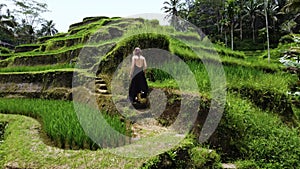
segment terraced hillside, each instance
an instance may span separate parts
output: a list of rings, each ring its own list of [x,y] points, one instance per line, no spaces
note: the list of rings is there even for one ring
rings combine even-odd
[[[170,26],[163,26],[156,20],[124,18],[90,17],[79,23],[71,25],[68,32],[49,37],[40,38],[38,43],[17,46],[15,50],[0,54],[0,124],[5,124],[4,142],[0,142],[0,165],[6,168],[223,168],[229,167],[248,168],[285,168],[300,167],[299,98],[295,94],[299,89],[299,72],[297,67],[287,67],[280,63],[278,58],[290,48],[275,49],[269,64],[264,56],[247,55],[243,52],[232,51],[226,47],[211,44],[207,38],[200,37],[196,29],[175,29]],[[146,74],[149,85],[152,92],[160,91],[164,96],[152,98],[151,111],[128,111],[124,114],[119,111],[118,107],[126,106],[126,93],[121,93],[128,83],[129,63],[132,50],[137,46],[141,47],[150,67]],[[183,139],[183,135],[167,136],[165,141],[171,143],[181,140],[174,148],[158,150],[155,156],[148,156],[149,152],[142,148],[161,144],[160,134],[174,130],[171,125],[175,123],[181,126],[191,127],[189,134]],[[193,81],[181,76],[181,67],[165,60],[177,56],[193,73],[198,90],[188,88]],[[190,120],[193,116],[196,123],[190,124],[187,120],[179,121],[181,105],[185,100],[190,106],[195,95],[201,100],[196,109],[197,116],[188,115],[193,107],[184,110],[184,117]],[[209,139],[199,142],[199,138],[208,133],[204,130],[207,119],[220,123]],[[120,139],[118,135],[108,133],[109,127],[93,128],[104,119],[111,126],[126,137]],[[128,146],[132,149],[138,149],[130,155],[123,155],[125,150],[108,148],[116,146]],[[223,91],[227,97],[224,103],[214,97]],[[211,116],[211,110],[224,107],[224,112]],[[222,75],[222,70],[225,78],[218,81],[213,81],[211,75]],[[174,71],[180,78],[168,74],[168,70]],[[165,71],[155,69],[158,63]],[[81,125],[83,121],[88,124],[87,128]],[[114,81],[115,76],[124,81]],[[121,95],[114,99],[115,92]],[[149,137],[152,145],[147,145]],[[177,132],[183,128],[175,128]],[[298,42],[290,43],[296,46]],[[92,107],[85,107],[86,103]],[[162,109],[162,114],[157,113]]]

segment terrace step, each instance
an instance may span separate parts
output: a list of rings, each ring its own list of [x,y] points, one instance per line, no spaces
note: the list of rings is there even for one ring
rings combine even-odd
[[[103,94],[111,94],[107,91],[109,90],[104,90],[98,89],[97,88],[96,93]]]
[[[104,80],[101,78],[96,78],[95,80],[95,84],[106,84]]]
[[[237,168],[235,164],[227,163],[222,163],[222,168],[227,169],[236,169]]]
[[[96,90],[95,88],[96,93],[104,95],[110,94],[108,90],[107,85],[105,81],[106,80],[104,80],[100,77],[96,77],[95,80],[95,86]]]
[[[96,84],[96,88],[99,89],[103,90],[107,90],[107,85],[105,84],[100,83],[102,84]]]

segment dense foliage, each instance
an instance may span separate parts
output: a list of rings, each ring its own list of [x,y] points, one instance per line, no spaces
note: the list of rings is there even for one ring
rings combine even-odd
[[[11,45],[17,45],[27,43],[31,43],[36,42],[37,38],[42,36],[51,35],[58,33],[58,32],[53,21],[47,21],[41,17],[41,14],[49,11],[46,3],[41,3],[34,0],[9,0],[11,1],[1,2],[0,7],[0,42],[2,41]]]
[[[227,46],[231,46],[230,41],[234,44],[234,49],[240,46],[241,41],[245,41],[249,44],[262,44],[260,45],[248,45],[254,49],[265,49],[265,44],[267,40],[266,34],[268,29],[270,36],[270,40],[271,46],[278,43],[281,36],[291,33],[298,33],[300,29],[300,18],[298,13],[299,9],[299,1],[295,0],[271,0],[267,1],[261,0],[252,0],[248,1],[244,0],[214,0],[210,1],[204,0],[184,0],[180,1],[176,0],[169,0],[164,3],[164,12],[172,16],[173,15],[179,16],[189,21],[198,27],[215,42],[220,41],[224,42]],[[269,23],[266,28],[266,17]]]
[[[63,148],[77,149],[80,148],[88,148],[93,149],[98,148],[98,145],[88,137],[79,122],[72,102],[53,100],[29,99],[5,99],[1,98],[0,101],[0,113],[20,114],[40,119],[43,125],[43,128],[47,135],[53,142],[57,146]],[[115,116],[108,115],[104,112],[99,112],[86,106],[80,105],[80,113],[85,113],[90,115],[89,118],[93,114],[97,114],[98,122],[105,121],[111,126],[118,131],[124,134],[128,134],[125,122],[121,122],[119,117]],[[124,144],[124,140],[116,140],[117,137],[106,132],[108,129],[102,126],[100,129],[95,127],[95,133],[100,134],[101,138],[106,140],[108,145],[113,144],[121,145]]]

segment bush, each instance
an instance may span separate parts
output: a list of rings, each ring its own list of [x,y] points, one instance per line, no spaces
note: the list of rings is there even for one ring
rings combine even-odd
[[[235,163],[237,167],[237,168],[242,169],[259,169],[259,168],[255,161],[246,160],[244,161],[238,161]]]
[[[220,157],[216,152],[196,145],[195,140],[195,138],[191,137],[187,138],[181,142],[178,146],[166,152],[154,157],[145,163],[143,164],[142,168],[145,169],[171,168],[185,169],[188,168],[215,168],[213,169],[221,168]]]
[[[0,45],[0,54],[10,54],[11,52],[8,48],[2,47]]]
[[[218,142],[222,144],[221,148],[225,152],[224,154],[227,158],[230,157],[234,159],[254,161],[259,168],[300,168],[300,146],[299,148],[300,138],[297,129],[291,128],[288,127],[281,122],[278,117],[272,115],[261,111],[253,106],[250,102],[230,95],[227,102],[226,111],[217,130]]]
[[[280,38],[279,42],[284,44],[289,43],[293,43],[294,41],[294,36],[293,38],[292,34],[287,34],[289,35],[286,35]]]
[[[220,157],[215,151],[211,151],[207,149],[204,149],[199,147],[195,147],[189,150],[190,155],[192,164],[192,168],[212,168],[216,169],[217,168],[221,168],[220,163]]]

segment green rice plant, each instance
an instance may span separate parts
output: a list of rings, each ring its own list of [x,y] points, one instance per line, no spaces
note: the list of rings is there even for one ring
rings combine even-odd
[[[216,45],[213,46],[216,51],[217,51],[220,56],[227,56],[241,59],[245,59],[246,56],[245,56],[244,52],[240,51],[234,51],[228,48],[218,45],[214,44]]]
[[[232,88],[239,88],[243,86],[252,86],[258,89],[272,90],[277,91],[283,93],[285,93],[291,89],[289,89],[290,85],[296,81],[296,77],[288,73],[283,72],[267,73],[265,71],[251,67],[247,67],[234,65],[223,66],[226,76],[226,81],[227,87]],[[200,62],[194,61],[188,61],[187,64],[194,75],[197,81],[200,92],[210,92],[210,81],[205,65]],[[169,74],[160,70],[150,70],[148,76],[152,76],[150,77],[154,79],[151,81],[157,81],[157,83],[161,83],[164,81],[168,81],[168,84],[172,78]],[[175,69],[180,68],[180,66],[176,66],[171,64],[166,64],[162,67],[171,69],[176,72],[176,75],[180,75],[180,72]]]
[[[269,111],[278,116],[287,124],[294,126],[297,124],[295,114],[292,108],[292,103],[288,94],[287,94],[291,89],[291,84],[293,84],[297,81],[297,77],[285,72],[266,73],[264,70],[256,69],[252,67],[248,67],[232,65],[223,66],[225,73],[225,81],[220,83],[226,85],[227,90],[233,92],[238,93],[245,98],[249,99],[258,107],[265,111]],[[205,65],[196,61],[189,61],[187,63],[197,82],[199,91],[203,95],[210,97],[212,92],[211,81],[213,77],[209,77]],[[149,83],[150,87],[179,89],[178,82],[168,74],[160,70],[151,70],[148,74]],[[182,77],[182,81],[190,84],[190,78]],[[170,65],[169,67],[175,70],[179,67]],[[180,72],[175,73],[180,75]],[[163,66],[168,67],[168,65]]]
[[[0,52],[1,56],[3,54],[9,54],[13,52],[9,49],[1,46],[0,46]]]
[[[261,70],[253,68],[247,68],[240,66],[224,66],[224,69],[226,73],[227,82],[229,87],[240,87],[246,85],[255,86],[255,88],[264,89],[270,89],[284,93],[285,93],[290,90],[289,89],[289,85],[293,83],[296,80],[295,77],[290,74],[285,72],[267,73]]]
[[[13,72],[25,72],[42,71],[49,70],[66,69],[73,68],[75,67],[74,64],[70,64],[66,63],[67,64],[61,64],[49,65],[45,65],[29,66],[14,66],[10,67],[0,68],[0,72],[2,73]]]
[[[231,160],[245,160],[255,162],[258,168],[300,168],[300,146],[299,148],[300,140],[298,129],[289,127],[282,122],[277,116],[264,112],[252,105],[250,101],[241,99],[238,95],[228,94],[227,97],[227,103],[223,117],[216,133],[218,135],[219,141],[224,145],[224,156],[231,157]]]
[[[263,71],[267,73],[273,73],[277,72],[282,71],[284,70],[284,66],[278,63],[280,62],[273,60],[272,59],[270,63],[268,63],[268,61],[260,59],[256,57],[248,57],[248,58],[243,60],[231,57],[222,57],[222,64],[228,66],[239,66],[248,68],[255,69]]]
[[[88,109],[85,105],[80,105],[81,112],[76,112],[74,108],[73,103],[68,101],[51,100],[31,99],[8,99],[0,98],[0,112],[3,113],[18,114],[23,115],[30,116],[34,118],[41,119],[42,127],[45,132],[54,143],[58,146],[64,148],[68,147],[71,148],[87,148],[91,147],[95,148],[95,143],[91,141],[89,137],[82,127],[78,120],[77,113],[84,113],[88,120],[88,124],[95,124],[94,120],[99,119],[108,123],[107,127],[111,127],[120,133],[125,135],[129,135],[130,133],[127,129],[125,122],[121,122],[119,116],[112,116],[104,112],[100,112],[93,109]],[[107,132],[109,128],[101,128],[103,127],[95,128],[94,132],[100,135],[102,140],[97,140],[97,143],[106,142],[106,144],[111,142],[115,142],[114,146],[124,144],[122,141],[118,141],[116,136],[112,136]],[[92,112],[94,116],[93,118],[89,118],[89,114]]]

